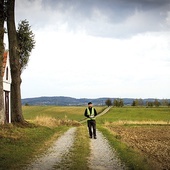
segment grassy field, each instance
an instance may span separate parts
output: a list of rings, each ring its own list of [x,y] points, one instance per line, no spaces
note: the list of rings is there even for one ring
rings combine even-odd
[[[84,119],[84,112],[86,108],[85,106],[80,107],[72,106],[24,106],[23,108],[24,118],[27,120],[32,120],[36,118],[38,116],[43,117],[50,117],[58,119],[66,119],[80,121]],[[99,113],[106,107],[95,107],[98,113]]]
[[[168,123],[169,122],[170,124],[170,108],[166,107],[154,108],[150,108],[140,107],[136,108],[130,107],[116,108],[112,107],[108,113],[107,113],[103,116],[99,118],[98,119],[98,123],[103,124],[106,122],[110,122],[127,121],[139,121],[137,122],[144,121],[142,122],[147,121],[145,122],[150,121],[163,121]]]
[[[116,108],[113,107],[109,112],[102,116],[97,118],[97,126],[99,130],[103,132],[104,136],[108,139],[112,147],[116,149],[120,157],[126,164],[129,169],[152,169],[150,165],[154,164],[158,167],[161,166],[170,168],[168,163],[165,162],[170,162],[168,158],[170,150],[169,145],[170,147],[170,124],[169,126],[170,118],[170,108],[134,108],[130,107]],[[24,118],[31,123],[28,127],[20,127],[12,125],[1,126],[0,131],[0,169],[12,169],[14,170],[23,167],[28,164],[31,158],[44,151],[55,140],[61,135],[70,127],[79,125],[77,133],[78,133],[76,142],[71,155],[71,160],[76,160],[80,166],[89,153],[88,146],[88,135],[86,132],[86,124],[80,127],[78,121],[84,120],[84,111],[86,107],[82,107],[38,106],[24,106],[23,109]],[[102,111],[105,107],[95,107],[98,112]],[[87,151],[82,154],[82,148]],[[74,170],[77,164],[72,164]],[[82,144],[84,140],[87,145]],[[163,163],[158,165],[158,164],[154,162]],[[164,165],[162,159],[165,159]]]

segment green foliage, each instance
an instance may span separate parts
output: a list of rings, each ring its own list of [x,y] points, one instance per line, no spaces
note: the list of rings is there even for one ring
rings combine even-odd
[[[108,98],[105,102],[105,103],[108,107],[112,105],[112,101],[109,99]]]
[[[118,107],[123,107],[124,105],[123,99],[115,99],[113,103],[113,106]]]
[[[26,66],[27,66],[32,49],[35,47],[35,44],[34,36],[33,32],[31,30],[31,26],[30,26],[28,21],[26,20],[24,20],[20,22],[18,26],[17,33],[17,37],[19,49],[20,61],[21,72]]]
[[[161,104],[156,98],[154,102],[155,107],[159,107]]]
[[[170,104],[168,99],[162,99],[161,105],[164,106],[168,106]]]
[[[146,106],[149,107],[154,107],[152,106],[159,107],[161,104],[161,102],[157,99],[156,98],[153,102],[149,101],[150,102],[146,102]],[[165,103],[168,101],[163,102],[165,101],[163,99],[162,104],[162,106],[167,106],[169,104]]]
[[[154,103],[153,105],[153,102],[146,102],[146,106],[149,107],[153,107]]]
[[[25,106],[29,106],[29,104],[27,103],[25,103]]]
[[[142,99],[135,99],[134,101],[133,99],[132,106],[143,106],[144,104],[144,103]]]

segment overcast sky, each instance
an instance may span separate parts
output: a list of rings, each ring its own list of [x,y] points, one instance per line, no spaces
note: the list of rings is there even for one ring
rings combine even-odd
[[[168,0],[47,0],[16,0],[16,25],[21,20],[27,19],[29,22],[35,35],[36,45],[31,55],[28,66],[24,71],[22,75],[22,98],[45,96],[69,96],[78,98],[119,97],[147,98],[151,97],[156,98],[170,98],[170,1]]]

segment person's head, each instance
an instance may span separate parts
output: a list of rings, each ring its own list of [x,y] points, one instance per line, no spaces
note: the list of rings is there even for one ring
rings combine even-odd
[[[90,103],[89,101],[88,106],[90,108],[93,106],[91,101]]]

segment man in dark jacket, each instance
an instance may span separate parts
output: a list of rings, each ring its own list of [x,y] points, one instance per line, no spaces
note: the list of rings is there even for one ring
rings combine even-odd
[[[87,120],[87,124],[89,131],[89,136],[90,138],[94,137],[94,139],[98,139],[96,137],[96,123],[95,118],[97,114],[95,107],[94,109],[92,103],[90,102],[89,101],[88,106],[85,111],[84,116],[88,118]],[[93,132],[92,130],[93,128]]]

